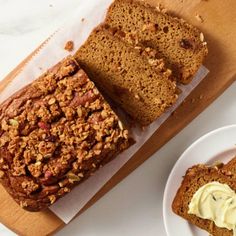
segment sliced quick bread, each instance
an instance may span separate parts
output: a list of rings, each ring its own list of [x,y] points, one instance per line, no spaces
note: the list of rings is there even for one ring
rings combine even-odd
[[[217,227],[213,221],[202,219],[192,214],[188,213],[189,208],[189,204],[193,196],[197,191],[201,187],[206,184],[211,182],[216,181],[223,184],[227,184],[232,190],[236,191],[236,183],[235,179],[229,177],[223,174],[221,170],[216,167],[208,167],[204,165],[197,165],[188,169],[184,177],[181,185],[176,195],[172,204],[172,208],[175,213],[180,216],[187,220],[191,223],[207,231],[212,235],[217,236],[233,236],[233,231],[227,230],[229,229]]]
[[[129,114],[133,119],[137,121],[142,125],[147,125],[154,121],[158,117],[170,106],[175,102],[178,96],[177,95],[176,83],[172,79],[171,70],[161,70],[157,68],[159,66],[151,66],[149,63],[147,58],[142,55],[130,45],[114,35],[111,31],[106,29],[104,26],[100,26],[93,31],[83,46],[76,52],[75,57],[82,67],[89,75],[103,93],[107,95]],[[159,64],[164,63],[161,61],[156,62]]]
[[[178,81],[185,84],[189,83],[201,65],[208,52],[206,44],[203,34],[196,28],[186,23],[184,20],[176,18],[158,11],[156,8],[142,2],[131,0],[115,0],[109,9],[106,18],[106,23],[112,27],[118,28],[126,33],[132,34],[136,39],[136,43],[144,45],[145,48],[150,47],[158,51],[157,57],[166,59],[167,66],[171,68],[174,74],[178,77]]]

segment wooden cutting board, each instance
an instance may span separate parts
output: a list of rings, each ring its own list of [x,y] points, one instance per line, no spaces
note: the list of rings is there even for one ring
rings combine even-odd
[[[234,9],[236,9],[236,0],[230,0],[224,1],[220,0],[148,0],[151,4],[156,5],[161,2],[170,10],[179,12],[181,16],[193,24],[197,26],[203,31],[209,47],[209,56],[204,64],[210,70],[209,74],[177,110],[174,115],[169,118],[140,150],[132,158],[88,203],[79,214],[80,214],[93,204],[107,192],[147,159],[162,146],[174,136],[199,114],[212,102],[228,87],[233,83],[236,78],[236,46],[235,42],[236,34],[236,15]],[[39,236],[52,234],[61,228],[65,225],[58,217],[48,210],[38,213],[31,213],[23,210],[12,200],[0,185],[0,222],[4,224],[19,235],[30,236]],[[8,83],[13,79],[35,52],[28,57],[0,83],[0,93]],[[196,15],[200,15],[203,21],[202,23]]]

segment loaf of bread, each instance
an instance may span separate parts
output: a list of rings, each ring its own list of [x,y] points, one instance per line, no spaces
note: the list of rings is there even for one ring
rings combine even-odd
[[[52,204],[59,198],[71,191],[73,187],[90,176],[94,172],[124,150],[130,146],[130,139],[128,130],[123,127],[122,123],[98,90],[77,63],[73,57],[68,57],[30,84],[12,96],[0,106],[0,181],[9,193],[22,208],[32,211],[42,210]]]
[[[140,55],[140,52],[117,36],[115,32],[102,25],[93,31],[83,46],[76,52],[75,57],[81,66],[96,84],[100,90],[106,94],[122,108],[136,121],[137,121],[144,126],[149,124],[166,111],[177,99],[177,93],[176,84],[172,76],[171,71],[165,68],[162,60],[157,60],[154,65],[150,65],[149,60],[144,56]]]
[[[137,44],[142,45],[146,48],[149,47],[155,49],[158,53],[156,58],[164,58],[168,66],[178,78],[178,81],[185,84],[189,83],[199,68],[207,54],[208,50],[202,33],[196,28],[186,23],[185,21],[161,12],[156,8],[149,5],[143,2],[135,0],[115,0],[109,9],[106,18],[106,23],[112,27],[121,30],[127,34],[131,34]]]
[[[209,220],[200,218],[192,214],[188,213],[189,208],[189,204],[193,196],[197,191],[201,187],[206,184],[210,182],[216,181],[223,184],[227,184],[230,188],[236,191],[236,183],[235,179],[222,173],[222,171],[216,167],[208,167],[204,165],[197,165],[187,170],[187,171],[184,177],[181,185],[176,195],[172,204],[172,208],[175,213],[180,216],[187,220],[191,223],[199,227],[208,232],[212,235],[217,236],[233,236],[233,231],[231,231],[226,228],[221,228],[216,226],[214,222]]]

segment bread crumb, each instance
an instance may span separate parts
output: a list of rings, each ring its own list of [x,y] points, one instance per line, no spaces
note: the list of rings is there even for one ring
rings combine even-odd
[[[156,7],[156,10],[162,13],[167,13],[167,9],[165,8],[164,7],[160,2]]]
[[[140,100],[140,96],[137,94],[136,93],[134,97],[138,100]]]
[[[217,167],[219,169],[223,167],[224,165],[224,163],[218,160],[216,161],[212,164],[213,167]]]
[[[84,177],[83,173],[79,173],[78,176],[82,178]]]
[[[49,105],[53,105],[56,101],[56,99],[55,98],[51,98],[48,102]]]
[[[201,31],[200,36],[201,43],[202,42],[204,42],[204,35]]]
[[[20,201],[20,206],[23,208],[28,206],[27,202],[25,201]]]
[[[63,189],[65,193],[67,193],[71,191],[68,187],[64,187]]]
[[[121,130],[124,130],[124,128],[122,123],[119,119],[118,121],[118,125]]]
[[[182,94],[182,90],[178,87],[176,89],[176,94],[178,95]]]
[[[176,110],[172,112],[171,115],[172,116],[176,116],[177,112]]]
[[[56,196],[55,195],[51,195],[47,198],[49,198],[51,204],[53,204],[56,200]]]
[[[204,21],[201,15],[197,14],[195,16],[198,21],[202,23],[204,22]]]
[[[64,47],[64,49],[70,52],[74,49],[74,42],[72,41],[67,41]]]

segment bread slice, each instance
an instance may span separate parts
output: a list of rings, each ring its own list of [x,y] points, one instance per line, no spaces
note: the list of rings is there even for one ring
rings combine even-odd
[[[223,174],[221,170],[215,167],[208,167],[204,165],[197,165],[187,170],[187,171],[184,177],[181,185],[176,195],[172,204],[172,208],[175,213],[180,216],[187,220],[191,223],[207,231],[214,236],[233,236],[233,232],[225,228],[220,228],[215,225],[213,221],[202,219],[192,214],[188,214],[188,206],[194,194],[199,188],[208,183],[213,181],[217,181],[223,184],[226,184],[236,192],[236,181],[232,178]]]
[[[106,27],[102,25],[93,31],[83,46],[76,52],[75,57],[82,67],[105,95],[107,95],[129,114],[134,119],[144,126],[149,124],[162,114],[165,110],[175,102],[177,98],[176,82],[172,81],[171,71],[169,70],[157,69],[158,66],[151,66],[146,57],[142,56],[138,51],[115,35],[111,31],[106,29]]]
[[[186,23],[184,20],[173,17],[167,14],[162,13],[155,8],[145,3],[133,0],[115,0],[109,9],[106,18],[106,23],[112,27],[118,28],[126,33],[132,33],[137,39],[137,43],[142,44],[146,47],[150,47],[158,51],[158,57],[165,59],[169,66],[173,71],[175,75],[178,75],[178,80],[182,83],[186,84],[189,83],[199,68],[207,54],[208,50],[202,33],[196,28]]]

